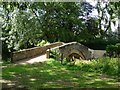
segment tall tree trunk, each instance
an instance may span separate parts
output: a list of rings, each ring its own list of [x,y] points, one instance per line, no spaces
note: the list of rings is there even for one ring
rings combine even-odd
[[[120,14],[119,16],[120,12],[120,8],[119,6],[118,13],[118,38],[120,41]]]
[[[0,61],[2,58],[2,41],[0,39]]]
[[[0,61],[2,58],[2,39],[1,41],[2,33],[2,29],[0,29]],[[0,27],[2,27],[2,24],[0,22]]]

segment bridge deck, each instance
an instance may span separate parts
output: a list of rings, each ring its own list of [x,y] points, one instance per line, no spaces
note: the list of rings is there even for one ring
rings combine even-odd
[[[41,62],[43,62],[47,60],[46,58],[46,54],[42,55],[41,55],[33,58],[21,60],[16,62],[16,64],[31,64]]]

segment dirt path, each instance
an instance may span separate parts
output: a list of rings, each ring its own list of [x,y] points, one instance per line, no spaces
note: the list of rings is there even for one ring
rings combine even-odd
[[[16,62],[16,64],[31,64],[39,62],[43,62],[47,60],[46,55],[45,53],[44,55],[38,56],[30,59],[26,59]]]

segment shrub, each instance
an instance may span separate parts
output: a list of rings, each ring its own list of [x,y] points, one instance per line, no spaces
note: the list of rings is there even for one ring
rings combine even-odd
[[[120,55],[120,43],[118,43],[116,44],[117,50],[116,51],[117,55]]]
[[[111,56],[116,57],[120,55],[120,43],[115,44],[117,45],[108,45],[106,48],[106,52],[108,56],[113,57]]]
[[[118,62],[117,58],[100,58],[102,59],[92,60],[91,63],[85,64],[82,65],[83,70],[86,71],[86,70],[91,71],[103,73],[110,75],[118,76],[118,72],[119,74],[118,69],[119,71],[118,66]]]

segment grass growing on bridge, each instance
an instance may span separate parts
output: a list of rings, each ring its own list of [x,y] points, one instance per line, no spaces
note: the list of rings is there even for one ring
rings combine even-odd
[[[83,87],[88,88],[92,87],[103,88],[117,88],[118,86],[118,64],[117,59],[104,58],[104,59],[89,61],[88,62],[82,61],[77,61],[75,65],[73,66],[67,64],[65,65],[60,64],[57,60],[51,59],[44,63],[38,63],[30,65],[18,65],[10,64],[5,68],[3,68],[2,73],[3,81],[4,79],[3,87],[13,87],[15,88],[20,87],[27,88],[33,90],[35,90],[39,88],[77,88],[81,88]],[[8,85],[4,83],[8,81]],[[4,67],[4,64],[3,65]]]

